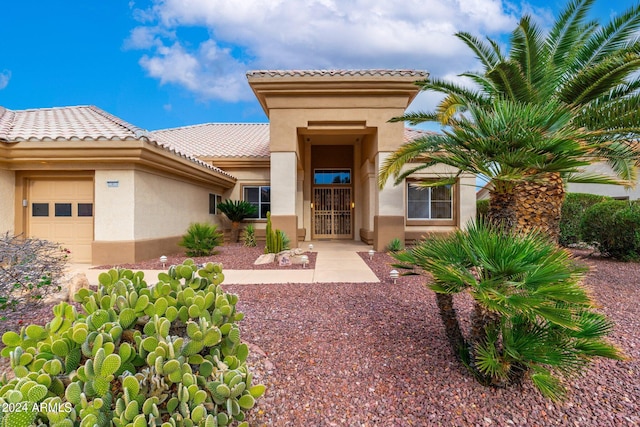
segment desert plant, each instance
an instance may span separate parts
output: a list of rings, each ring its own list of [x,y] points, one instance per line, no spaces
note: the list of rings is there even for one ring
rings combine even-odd
[[[217,229],[217,225],[205,223],[192,223],[189,227],[186,234],[182,236],[182,240],[178,244],[178,245],[186,248],[186,255],[196,257],[213,255],[215,252],[215,248],[223,243],[223,235]]]
[[[224,292],[220,285],[224,278],[220,264],[209,263],[199,270],[191,259],[171,268],[159,274],[157,284],[148,287],[142,272],[114,269],[100,274],[98,290],[80,289],[73,298],[81,304],[85,314],[78,313],[76,307],[63,302],[54,307],[52,319],[44,326],[31,325],[4,334],[2,355],[9,358],[15,379],[0,381],[0,405],[23,410],[0,413],[1,425],[26,426],[30,425],[73,426],[209,426],[246,425],[245,413],[265,391],[264,385],[252,385],[252,375],[245,362],[249,352],[247,345],[241,342],[238,323],[244,315],[236,310],[237,295]]]
[[[391,240],[387,246],[387,251],[394,253],[396,253],[402,250],[403,248],[403,244],[399,238],[395,238]]]
[[[580,226],[583,215],[586,209],[593,205],[609,199],[609,197],[583,193],[567,193],[562,207],[560,225],[559,223],[560,231],[559,242],[562,246],[566,246],[578,243],[583,241],[580,231]]]
[[[637,178],[638,152],[630,141],[635,141],[640,133],[637,105],[640,99],[640,58],[637,32],[640,27],[640,6],[636,4],[617,14],[603,25],[590,17],[594,0],[569,0],[546,32],[529,14],[522,17],[506,43],[477,36],[468,32],[460,32],[455,35],[472,50],[481,65],[481,70],[464,73],[476,86],[430,78],[416,83],[424,90],[439,92],[445,96],[432,111],[411,112],[394,120],[416,123],[437,122],[444,126],[442,135],[431,134],[407,143],[386,159],[380,170],[379,182],[382,187],[390,176],[396,177],[396,184],[418,169],[432,166],[437,163],[453,166],[461,171],[485,175],[491,182],[489,219],[502,222],[520,232],[543,228],[554,241],[558,239],[565,181],[633,185]],[[605,162],[613,169],[614,176],[598,173],[581,173],[584,165]],[[430,185],[450,184],[458,175],[446,176]]]
[[[613,200],[593,205],[585,211],[581,223],[581,232],[586,242],[594,245],[603,255],[623,260],[632,260],[640,258],[640,204],[633,202]]]
[[[231,237],[231,241],[238,242],[239,238],[239,223],[243,220],[257,213],[257,206],[245,201],[241,201],[225,200],[217,205],[217,209],[226,215],[228,219],[232,222]]]
[[[270,212],[267,212],[266,239],[265,249],[265,253],[278,253],[284,250],[289,249],[289,245],[290,241],[284,232],[278,229],[273,229],[271,221],[271,216]]]
[[[244,246],[249,247],[255,247],[257,244],[255,234],[255,228],[253,224],[249,224],[245,227],[244,232]]]
[[[439,304],[439,308],[451,316],[443,317],[448,332],[456,332],[458,336],[449,336],[455,351],[484,385],[505,386],[529,377],[542,394],[554,400],[563,397],[565,390],[562,382],[581,372],[593,357],[623,359],[621,352],[603,339],[613,326],[604,315],[595,310],[596,305],[581,283],[588,269],[576,262],[567,251],[559,248],[541,233],[514,235],[483,223],[471,223],[465,231],[459,230],[450,236],[433,236],[408,251],[394,256],[409,267],[418,266],[433,276],[433,282],[427,286],[438,294],[451,296],[465,291],[473,298],[476,304],[470,320],[471,326],[468,336],[463,336],[452,304]]]
[[[26,301],[39,301],[44,297],[61,289],[60,281],[64,276],[64,272],[69,256],[69,251],[58,244],[45,240],[14,235],[7,232],[0,236],[0,310],[9,307],[15,307],[18,303]]]

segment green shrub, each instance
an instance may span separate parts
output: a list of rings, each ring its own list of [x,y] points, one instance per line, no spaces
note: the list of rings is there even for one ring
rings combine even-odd
[[[403,248],[403,244],[399,238],[393,238],[387,246],[387,251],[394,253],[396,253],[402,250]]]
[[[36,238],[27,238],[20,235],[16,236],[7,232],[0,236],[0,309],[12,308],[20,303],[28,301],[40,301],[45,297],[60,290],[60,281],[64,276],[64,272],[69,259],[69,250],[56,243]]]
[[[485,199],[483,200],[477,200],[476,203],[476,219],[480,220],[486,218],[487,215],[489,210],[489,199]]]
[[[581,232],[585,241],[596,246],[603,255],[623,260],[636,259],[640,257],[640,239],[639,235],[640,225],[640,205],[636,202],[612,200],[594,205],[586,210],[583,216],[581,224]]]
[[[567,193],[563,204],[561,213],[559,242],[561,246],[566,246],[584,241],[580,233],[582,217],[586,209],[598,203],[609,200],[609,197],[583,193]]]
[[[244,246],[249,247],[255,247],[257,244],[255,234],[255,228],[253,224],[249,224],[245,227],[244,232],[244,243],[243,241]]]
[[[284,250],[289,249],[289,245],[290,241],[284,232],[278,229],[273,230],[271,220],[271,216],[270,212],[267,212],[266,239],[265,249],[265,253],[278,253]]]
[[[148,287],[142,272],[114,269],[100,274],[98,290],[80,289],[74,297],[87,314],[79,314],[75,307],[63,302],[53,308],[53,317],[44,327],[33,325],[24,327],[18,332],[8,331],[2,336],[4,357],[8,357],[16,378],[0,383],[0,405],[10,404],[23,411],[0,412],[0,425],[49,425],[58,427],[89,426],[145,426],[149,425],[178,426],[245,425],[245,413],[264,392],[264,385],[252,385],[252,375],[246,363],[249,351],[247,345],[241,342],[238,323],[244,315],[236,310],[237,295],[224,292],[220,285],[224,278],[220,264],[209,263],[199,270],[191,259],[158,275],[158,284]]]
[[[621,360],[625,357],[619,349],[607,342],[606,336],[613,328],[613,323],[595,309],[595,304],[582,284],[588,268],[571,257],[570,253],[558,247],[542,233],[512,235],[479,221],[446,236],[436,236],[422,241],[410,250],[392,255],[405,268],[419,267],[432,275],[427,287],[436,292],[436,300],[446,333],[455,353],[483,384],[503,387],[528,379],[546,396],[554,400],[561,399],[566,391],[563,383],[578,376],[596,356]],[[473,298],[474,308],[465,313],[456,311],[453,296],[462,292]]]
[[[217,225],[205,223],[192,223],[189,227],[186,233],[178,244],[181,246],[186,248],[186,255],[194,257],[207,256],[211,255],[215,253],[215,248],[223,243],[223,234],[217,231]]]

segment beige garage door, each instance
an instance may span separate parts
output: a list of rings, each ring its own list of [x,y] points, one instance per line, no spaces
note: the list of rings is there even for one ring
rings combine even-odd
[[[59,243],[71,251],[71,261],[79,263],[91,263],[91,246],[93,239],[93,181],[89,179],[85,180],[71,179],[34,179],[29,181],[28,212],[28,235]]]

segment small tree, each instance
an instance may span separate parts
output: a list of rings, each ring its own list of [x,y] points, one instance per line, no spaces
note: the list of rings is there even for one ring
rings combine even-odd
[[[225,200],[217,205],[218,210],[225,214],[232,223],[231,241],[236,242],[239,240],[239,225],[241,221],[253,215],[257,212],[257,207],[249,202],[241,201]]]
[[[40,300],[50,294],[60,290],[60,281],[63,276],[70,252],[56,243],[40,239],[13,235],[7,232],[0,237],[0,309],[4,309],[10,306],[14,306],[27,300]]]

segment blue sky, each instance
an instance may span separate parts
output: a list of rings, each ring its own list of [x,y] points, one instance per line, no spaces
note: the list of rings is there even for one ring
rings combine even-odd
[[[551,21],[565,0],[156,0],[47,0],[13,0],[4,2],[0,16],[0,106],[15,110],[58,106],[95,105],[141,128],[152,130],[210,122],[266,122],[267,118],[246,83],[245,71],[255,69],[304,69],[409,68],[429,71],[434,76],[453,79],[461,72],[475,68],[475,62],[467,49],[453,37],[453,32],[464,31],[499,39],[511,31],[522,13],[530,13],[543,27]],[[639,0],[596,0],[593,15],[602,22],[636,4]],[[424,93],[415,100],[412,109],[429,109],[438,100]]]

